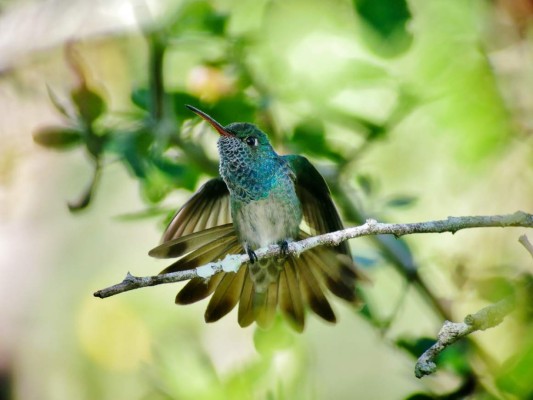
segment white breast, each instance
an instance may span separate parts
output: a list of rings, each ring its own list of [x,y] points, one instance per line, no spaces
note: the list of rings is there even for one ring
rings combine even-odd
[[[292,236],[298,232],[298,228],[300,221],[299,210],[295,210],[291,205],[280,202],[273,201],[270,197],[266,199],[251,202],[242,206],[238,212],[234,219],[238,227],[240,239],[254,249],[278,243],[283,240],[294,239]]]

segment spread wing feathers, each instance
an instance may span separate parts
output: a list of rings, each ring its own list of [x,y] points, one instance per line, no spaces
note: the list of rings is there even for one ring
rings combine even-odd
[[[221,178],[213,178],[204,184],[175,215],[166,230],[162,238],[162,243],[187,235],[220,225],[224,225],[232,222],[231,218],[229,196],[229,192],[225,183]]]
[[[180,305],[184,305],[191,304],[204,299],[213,293],[217,286],[220,282],[223,277],[223,274],[217,274],[207,279],[201,278],[194,278],[189,281],[178,293],[175,299],[175,303]]]
[[[303,216],[305,221],[311,229],[310,233],[314,235],[327,233],[343,229],[342,223],[331,197],[329,189],[324,179],[312,164],[304,157],[296,155],[288,155],[283,157],[295,175],[295,182],[296,192],[302,204]],[[336,251],[352,259],[349,247],[346,241],[335,247]]]
[[[165,242],[151,250],[150,249],[149,255],[156,258],[176,258],[200,248],[210,243],[216,244],[223,241],[229,237],[235,234],[233,224],[227,224],[218,226],[184,236]]]

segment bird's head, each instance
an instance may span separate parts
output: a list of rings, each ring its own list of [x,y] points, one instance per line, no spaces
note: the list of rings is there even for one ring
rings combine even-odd
[[[232,171],[236,171],[250,165],[256,164],[260,165],[262,161],[264,161],[277,155],[273,149],[266,134],[253,124],[240,122],[232,123],[224,127],[211,117],[202,111],[187,104],[187,107],[205,120],[219,133],[218,148],[221,159],[221,165],[224,165]]]

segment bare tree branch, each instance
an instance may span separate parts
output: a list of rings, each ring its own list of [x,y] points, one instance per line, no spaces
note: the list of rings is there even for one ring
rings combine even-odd
[[[475,331],[482,331],[496,326],[503,322],[504,318],[516,308],[516,295],[513,294],[494,304],[488,306],[473,314],[467,315],[462,323],[454,323],[446,320],[438,334],[437,342],[422,354],[415,365],[415,374],[418,379],[436,372],[436,366],[435,359],[444,349],[464,337]],[[526,235],[521,235],[519,241],[533,257],[533,248]],[[530,288],[531,284],[527,283],[526,288]]]
[[[514,310],[515,302],[514,296],[510,296],[494,304],[488,306],[473,314],[467,315],[462,323],[454,323],[449,321],[445,321],[439,333],[437,342],[422,354],[415,365],[415,374],[418,379],[431,374],[436,371],[435,359],[444,349],[470,333],[491,328],[500,324],[507,315]]]
[[[391,234],[399,237],[406,234],[455,232],[462,229],[482,227],[533,227],[533,215],[519,211],[513,214],[497,216],[483,216],[449,217],[445,220],[416,223],[400,224],[393,224],[379,223],[374,220],[369,220],[363,225],[308,238],[297,242],[289,243],[289,253],[296,256],[303,252],[318,246],[325,245],[333,246],[349,239],[364,236],[382,234]],[[146,277],[137,277],[128,273],[121,283],[102,289],[94,293],[95,297],[105,298],[134,289],[168,283],[183,281],[198,277],[206,278],[220,272],[236,272],[242,264],[248,262],[249,258],[247,254],[240,255],[228,255],[222,260],[210,263],[194,269]],[[275,244],[266,248],[261,248],[255,252],[258,259],[268,258],[280,254],[280,247]]]

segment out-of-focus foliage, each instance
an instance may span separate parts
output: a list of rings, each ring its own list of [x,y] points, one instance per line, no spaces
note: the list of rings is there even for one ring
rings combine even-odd
[[[515,276],[533,271],[527,254],[515,244],[517,232],[461,232],[454,236],[420,236],[407,239],[382,236],[352,242],[356,260],[373,283],[359,287],[364,306],[356,312],[339,306],[342,322],[332,328],[312,319],[302,336],[294,333],[279,319],[272,330],[239,329],[233,314],[208,327],[202,322],[203,304],[178,308],[171,303],[176,287],[138,291],[101,302],[90,298],[92,289],[120,280],[127,271],[146,276],[163,268],[149,264],[146,254],[169,217],[207,177],[217,175],[216,135],[183,106],[188,103],[205,111],[224,125],[235,121],[254,122],[267,132],[279,153],[300,153],[310,158],[326,178],[347,226],[371,219],[398,221],[436,220],[448,215],[504,213],[530,208],[533,188],[531,132],[531,75],[523,59],[531,61],[531,29],[507,2],[449,0],[221,1],[129,2],[109,3],[108,15],[132,16],[134,30],[124,27],[117,32],[51,45],[49,66],[38,57],[3,70],[0,83],[19,96],[40,94],[40,109],[48,110],[48,119],[27,112],[19,121],[32,120],[33,138],[38,145],[62,152],[47,161],[62,163],[51,180],[46,169],[33,171],[35,193],[20,190],[10,208],[33,199],[22,228],[28,238],[18,239],[6,222],[6,239],[14,240],[8,264],[21,257],[25,260],[18,270],[47,275],[21,312],[32,322],[19,323],[21,343],[0,354],[0,367],[11,373],[14,398],[70,399],[381,398],[530,398],[533,394],[531,312],[524,301],[504,325],[452,346],[440,356],[438,376],[419,382],[412,373],[415,360],[430,345],[444,319],[461,320],[466,314],[516,292]],[[13,157],[8,142],[0,156],[0,184],[8,183]],[[49,210],[77,190],[77,199],[68,203],[76,218]],[[80,154],[87,158],[90,170],[84,174]],[[58,8],[55,19],[68,27]],[[16,124],[17,135],[31,135]],[[13,99],[0,100],[7,110]],[[68,189],[58,193],[62,181]],[[42,264],[46,272],[35,272]]]
[[[380,1],[364,0],[353,0],[354,6],[360,18],[368,24],[375,34],[369,32],[362,36],[368,43],[370,48],[374,50],[378,55],[387,56],[392,56],[400,54],[407,50],[412,41],[412,34],[408,31],[407,26],[411,18],[411,14],[406,0],[384,0]]]

